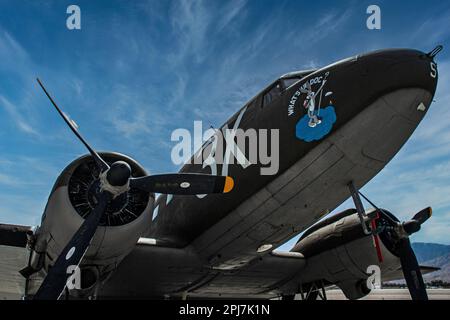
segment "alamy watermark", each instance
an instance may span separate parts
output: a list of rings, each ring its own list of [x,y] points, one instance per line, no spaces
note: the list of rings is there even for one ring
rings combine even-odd
[[[70,30],[80,30],[81,28],[81,10],[79,6],[77,5],[69,5],[66,10],[66,13],[70,15],[66,18],[66,27]]]
[[[209,167],[212,175],[218,175],[218,165],[222,165],[220,175],[228,175],[228,165],[237,164],[245,169],[252,165],[260,165],[260,175],[274,175],[278,173],[279,167],[279,129],[249,129],[245,130],[238,128],[246,109],[243,109],[237,118],[232,129],[226,125],[220,129],[207,129],[204,133],[202,121],[195,121],[194,126],[193,137],[189,130],[180,128],[173,131],[171,136],[171,140],[178,143],[172,148],[171,157],[172,161],[175,165],[190,164],[200,164],[204,168]]]
[[[366,282],[367,288],[371,289],[369,290],[380,289],[381,287],[381,270],[379,266],[377,265],[369,265],[366,272],[369,275]]]
[[[366,24],[367,28],[370,30],[380,30],[381,28],[381,10],[379,6],[377,5],[371,5],[367,7],[366,13],[370,15],[367,19]]]
[[[67,277],[66,286],[68,290],[81,289],[81,271],[79,267],[75,265],[70,265],[67,269],[67,274],[71,276]]]

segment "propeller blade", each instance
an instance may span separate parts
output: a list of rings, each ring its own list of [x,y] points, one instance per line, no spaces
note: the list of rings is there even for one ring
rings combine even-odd
[[[422,210],[414,215],[413,220],[416,220],[420,225],[422,224],[429,219],[432,215],[432,209],[433,208],[429,207]]]
[[[408,235],[412,235],[412,234],[417,232],[421,229],[421,225],[430,218],[432,214],[432,210],[431,207],[428,207],[415,214],[412,220],[407,221],[402,224],[404,229]]]
[[[411,220],[409,221],[403,222],[402,225],[403,228],[408,235],[411,235],[417,232],[421,229],[421,226],[419,222],[415,220]]]
[[[401,239],[398,243],[398,249],[400,257],[401,264],[403,272],[412,300],[428,300],[426,289],[421,272],[418,262],[410,243],[409,239],[405,238],[406,239]]]
[[[183,195],[210,194],[213,193],[228,193],[234,188],[234,181],[231,177],[225,176],[218,176],[203,174],[182,173],[180,174],[171,174],[155,175],[138,178],[134,178],[130,180],[130,187],[132,187],[149,192],[168,194]]]
[[[98,202],[96,206],[59,255],[53,267],[49,268],[48,273],[34,297],[35,300],[58,300],[66,286],[68,278],[72,275],[67,272],[70,265],[71,266],[78,266],[87,250],[96,230],[102,216],[105,212],[111,196],[108,192],[102,192],[98,198]]]
[[[105,171],[110,167],[108,165],[98,154],[86,141],[81,135],[78,130],[76,125],[58,106],[46,89],[38,77],[37,79],[38,83],[53,105],[57,111],[69,127],[78,138],[85,146],[88,150],[94,159],[97,165],[101,169],[101,173]]]

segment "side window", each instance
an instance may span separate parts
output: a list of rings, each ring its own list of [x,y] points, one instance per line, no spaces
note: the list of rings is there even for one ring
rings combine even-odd
[[[267,106],[268,105],[277,99],[281,94],[282,90],[280,82],[278,81],[277,83],[273,85],[271,89],[264,94],[263,101],[263,107]]]

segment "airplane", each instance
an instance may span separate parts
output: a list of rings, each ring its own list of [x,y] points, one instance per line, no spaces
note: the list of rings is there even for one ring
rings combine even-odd
[[[0,273],[15,279],[18,269],[25,279],[24,299],[110,299],[131,298],[178,299],[221,298],[292,299],[296,296],[308,301],[326,297],[326,288],[337,285],[348,299],[359,299],[371,292],[369,266],[379,266],[382,282],[405,277],[412,299],[425,301],[428,297],[422,275],[438,269],[419,265],[408,240],[433,213],[430,207],[416,213],[409,221],[401,222],[390,212],[375,205],[359,190],[381,171],[412,135],[432,104],[438,80],[436,56],[444,47],[440,46],[428,53],[410,49],[390,49],[360,54],[318,69],[293,72],[282,76],[265,88],[232,116],[218,131],[228,128],[279,130],[279,171],[272,175],[261,175],[262,163],[223,163],[190,161],[176,174],[151,175],[135,160],[121,153],[95,151],[81,135],[76,124],[62,111],[39,79],[39,84],[59,114],[89,153],[76,159],[63,170],[52,189],[39,227],[0,224],[0,246],[29,250],[28,264],[12,271],[2,261]],[[331,212],[351,196],[356,207],[325,218]],[[289,252],[277,251],[277,247],[303,232],[299,240]],[[198,157],[205,151],[212,153],[212,144],[210,140],[191,159]],[[78,271],[81,279],[78,287],[69,285]],[[364,209],[363,198],[374,208]]]

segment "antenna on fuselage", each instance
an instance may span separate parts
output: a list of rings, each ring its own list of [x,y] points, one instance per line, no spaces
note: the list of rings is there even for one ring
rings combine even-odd
[[[433,50],[426,54],[429,57],[433,59],[434,59],[435,56],[443,50],[443,46],[442,45],[438,45],[438,46],[433,49]]]

